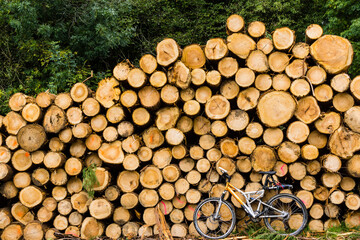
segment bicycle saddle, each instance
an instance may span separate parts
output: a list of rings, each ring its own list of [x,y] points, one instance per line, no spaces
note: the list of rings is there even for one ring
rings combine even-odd
[[[275,171],[261,171],[258,173],[262,174],[266,174],[273,175],[277,172]]]

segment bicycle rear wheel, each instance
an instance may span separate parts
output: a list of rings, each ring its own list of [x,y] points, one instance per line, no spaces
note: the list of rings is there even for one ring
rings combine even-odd
[[[236,217],[234,208],[226,201],[221,201],[220,198],[208,198],[201,202],[196,208],[194,212],[194,225],[198,233],[202,236],[209,239],[221,239],[227,237],[233,230],[235,226],[236,221]],[[215,217],[217,209],[219,209],[219,213],[217,217]]]
[[[271,198],[267,203],[268,205],[265,211],[264,221],[266,226],[270,231],[278,233],[282,235],[289,235],[294,236],[299,234],[305,227],[307,223],[308,219],[308,213],[306,208],[303,202],[297,197],[293,195],[289,194],[279,194]]]

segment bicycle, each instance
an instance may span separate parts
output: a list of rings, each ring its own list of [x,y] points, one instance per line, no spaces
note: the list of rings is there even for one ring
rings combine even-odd
[[[219,168],[226,180],[226,186],[224,191],[220,197],[211,197],[204,200],[199,203],[194,212],[194,225],[198,233],[205,238],[214,239],[221,239],[226,237],[232,233],[236,223],[236,216],[234,208],[230,203],[223,199],[228,192],[240,203],[245,212],[249,215],[251,220],[256,221],[263,219],[266,226],[270,231],[283,235],[287,235],[294,236],[299,234],[306,226],[308,219],[308,212],[302,200],[292,194],[282,193],[276,195],[270,199],[266,203],[260,200],[264,195],[265,191],[273,189],[277,190],[284,189],[290,189],[294,186],[290,184],[283,184],[274,180],[273,175],[277,172],[273,171],[262,171],[261,174],[267,174],[263,188],[257,191],[245,192],[237,188],[230,183],[231,177],[224,168]],[[251,204],[258,201],[257,209],[255,211]],[[245,199],[245,203],[236,193],[240,193]]]

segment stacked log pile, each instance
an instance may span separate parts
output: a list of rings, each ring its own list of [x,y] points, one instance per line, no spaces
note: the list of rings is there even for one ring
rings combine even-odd
[[[112,238],[158,235],[156,207],[164,214],[173,236],[182,238],[188,234],[197,235],[192,222],[194,208],[202,198],[220,195],[225,186],[219,180],[219,166],[227,169],[232,176],[232,185],[247,191],[261,188],[262,175],[257,171],[275,170],[280,181],[294,184],[293,193],[303,200],[310,213],[309,230],[321,231],[344,220],[349,227],[360,226],[360,198],[356,182],[360,175],[360,108],[357,104],[360,99],[360,76],[351,79],[346,72],[352,62],[353,52],[350,42],[342,37],[323,34],[322,28],[314,23],[306,29],[306,42],[295,42],[295,32],[286,27],[275,30],[270,37],[263,22],[251,22],[246,28],[243,18],[234,14],[227,19],[227,39],[212,38],[203,46],[192,44],[181,49],[174,39],[165,39],[156,46],[156,57],[146,53],[139,61],[139,67],[135,67],[128,62],[119,63],[113,70],[113,77],[102,80],[94,93],[83,83],[74,84],[69,93],[52,94],[45,91],[34,98],[18,92],[8,100],[11,111],[1,118],[0,153],[0,191],[2,195],[0,214],[1,239],[33,239],[52,238],[55,230],[89,239],[101,234]],[[83,189],[84,181],[91,179],[91,172],[98,179],[90,186],[95,192],[93,196]],[[239,229],[243,223],[244,211],[238,209]],[[235,206],[240,207],[234,198],[228,198]],[[264,199],[277,193],[271,190]]]

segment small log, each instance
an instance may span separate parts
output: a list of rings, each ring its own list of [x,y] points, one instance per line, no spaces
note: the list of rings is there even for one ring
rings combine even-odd
[[[84,213],[88,211],[88,208],[92,200],[89,196],[87,192],[81,191],[81,192],[74,194],[71,196],[71,200],[72,208],[80,213]]]
[[[206,62],[206,58],[204,52],[200,46],[201,45],[193,44],[188,46],[187,46],[183,49],[181,61],[184,62],[184,63],[187,67],[192,69],[199,68],[203,67]]]
[[[61,167],[65,162],[66,158],[66,157],[63,153],[59,152],[48,152],[45,156],[43,162],[46,168],[53,169]]]
[[[171,230],[171,235],[174,237],[184,238],[187,234],[188,233],[188,229],[187,225],[186,225],[183,223],[176,223],[172,225]]]
[[[227,45],[229,50],[240,58],[245,59],[249,56],[250,52],[256,48],[256,44],[254,40],[250,37],[245,34],[239,33],[235,33],[230,35],[227,37]]]
[[[257,113],[261,121],[266,125],[270,127],[276,127],[281,125],[285,123],[290,120],[294,113],[296,109],[296,104],[294,98],[288,93],[280,91],[273,91],[264,94],[260,99],[257,108]]]
[[[203,85],[206,79],[206,74],[205,70],[200,68],[196,68],[191,71],[191,81],[195,86],[199,86]],[[207,51],[205,47],[205,55]],[[224,42],[226,49],[227,49],[226,45]],[[210,41],[209,39],[208,43]]]
[[[287,54],[282,52],[274,52],[269,55],[268,60],[269,67],[273,72],[280,73],[284,71],[289,64],[290,60]]]
[[[236,162],[236,166],[238,170],[242,173],[247,173],[251,171],[252,167],[251,162],[249,158],[250,157],[244,156],[240,157],[238,157]]]
[[[331,228],[338,227],[342,226],[341,225],[340,221],[337,219],[329,219],[325,221],[324,224],[324,230],[326,231]]]
[[[353,210],[358,210],[360,207],[360,199],[359,195],[354,193],[351,193],[346,196],[345,204],[348,209]]]
[[[335,75],[331,80],[330,86],[336,91],[341,93],[346,91],[349,89],[350,83],[351,80],[349,75],[345,73]]]
[[[99,198],[92,201],[89,206],[89,211],[91,216],[98,220],[106,219],[106,218],[110,217],[113,211],[113,206],[107,199],[103,198]]]
[[[220,85],[221,81],[221,73],[219,71],[215,70],[211,70],[206,73],[206,80],[207,84],[213,87],[218,87]]]
[[[237,145],[233,139],[229,138],[225,138],[220,141],[220,150],[224,156],[232,158],[238,155],[239,149]]]
[[[308,26],[305,32],[306,41],[310,43],[313,42],[322,36],[323,32],[323,30],[321,26],[317,24],[312,24]]]
[[[336,173],[332,173],[328,172],[322,174],[321,179],[322,182],[325,187],[332,188],[339,185],[341,181],[342,178],[340,174]]]
[[[81,179],[76,176],[71,178],[70,178],[68,182],[67,183],[67,187],[66,185],[67,191],[68,193],[72,195],[72,194],[80,192],[82,189],[83,188],[82,179]]]
[[[235,80],[237,84],[241,87],[248,87],[254,83],[255,79],[255,75],[254,71],[249,68],[240,68],[237,72],[235,76]]]
[[[254,139],[258,138],[262,135],[263,131],[263,128],[261,124],[256,122],[251,122],[253,123],[249,123],[246,128],[246,133],[249,137]]]
[[[170,182],[174,182],[179,179],[181,171],[180,170],[178,166],[174,164],[170,164],[172,165],[169,165],[164,168],[163,167],[162,174],[163,176],[165,181]]]
[[[354,179],[350,177],[343,177],[340,183],[340,187],[345,191],[349,191],[353,190],[356,184]]]
[[[334,172],[334,173],[339,171],[342,165],[342,163],[339,157],[335,155],[331,154],[325,154],[327,155],[323,155],[320,159],[322,163],[322,165],[326,170],[330,172]]]
[[[17,135],[18,142],[21,148],[22,148],[27,151],[32,152],[37,150],[45,143],[46,139],[46,135],[45,130],[41,125],[35,124],[28,124],[20,129]]]
[[[129,170],[130,171],[135,170],[139,167],[140,163],[140,161],[136,154],[127,154],[124,159],[122,164],[125,170]]]
[[[240,109],[246,111],[255,108],[258,104],[258,100],[260,96],[260,92],[256,88],[250,87],[245,90],[241,91],[237,99],[237,104],[239,108]]]
[[[301,155],[303,159],[308,160],[313,160],[317,159],[319,155],[319,151],[317,147],[313,145],[309,144],[306,144],[301,147]]]
[[[177,60],[180,54],[180,49],[176,41],[170,38],[167,38],[158,43],[156,48],[157,56],[156,58],[158,63],[159,64],[163,66],[168,66]]]
[[[100,136],[94,133],[95,134],[91,134],[86,138],[85,143],[86,147],[91,151],[96,151],[100,148],[102,144],[102,140]]]
[[[326,76],[327,78],[326,72],[322,67],[318,66],[314,66],[310,68],[309,69],[306,74],[307,79],[314,85],[318,85],[324,83],[326,80]]]
[[[309,191],[315,190],[316,188],[316,181],[315,177],[311,176],[306,176],[300,181],[300,185],[302,189]]]
[[[72,128],[73,136],[77,138],[85,138],[89,136],[92,132],[92,129],[90,125],[82,122],[76,125]]]
[[[30,153],[25,151],[22,149],[18,150],[12,155],[11,161],[13,168],[17,170],[18,171],[25,171],[29,169],[32,165],[31,157]]]
[[[136,237],[138,233],[140,226],[138,223],[132,222],[127,222],[122,228],[122,232],[125,237],[130,239]]]
[[[83,83],[77,83],[71,88],[70,93],[70,95],[74,102],[82,102],[89,96],[90,92],[87,86]]]
[[[347,214],[347,215],[345,219],[345,226],[349,228],[352,228],[360,226],[360,213],[358,212],[354,212]]]
[[[221,59],[218,64],[218,70],[223,77],[229,78],[235,75],[238,70],[238,63],[236,59],[231,57],[226,57],[222,59]]]
[[[254,150],[251,155],[251,162],[252,166],[255,171],[268,171],[272,169],[275,166],[276,162],[276,157],[275,153],[273,149],[267,146],[263,145],[264,146],[257,146]]]
[[[319,102],[326,102],[330,101],[333,97],[333,93],[332,89],[329,85],[325,84],[323,84],[321,85],[316,87],[314,91],[315,97]]]
[[[187,152],[187,148],[182,144],[175,146],[173,146],[171,151],[174,158],[179,160],[184,158],[186,156]]]
[[[303,179],[306,175],[306,167],[303,163],[299,162],[296,162],[289,165],[289,172],[292,178],[299,181]]]
[[[42,112],[40,108],[37,104],[33,103],[27,103],[22,110],[22,116],[26,121],[31,122],[35,122],[39,120],[42,116]]]
[[[65,147],[63,142],[57,137],[54,137],[50,139],[49,144],[49,149],[54,152],[59,152],[64,150],[64,146]],[[42,152],[44,155],[42,157],[43,157],[46,155],[41,151],[37,151],[38,153],[38,154]],[[37,158],[41,157],[42,153],[41,155],[36,156],[36,158]],[[32,156],[32,160],[34,159]]]
[[[75,176],[81,173],[83,165],[80,159],[74,158],[72,157],[66,160],[64,168],[67,174],[71,176]]]
[[[266,144],[272,147],[278,146],[283,140],[284,135],[281,129],[279,128],[267,128],[263,133],[263,139]],[[240,148],[240,143],[239,146]]]
[[[64,143],[69,143],[72,139],[73,138],[72,129],[70,128],[66,128],[61,131],[60,132],[58,136],[60,140]]]
[[[286,142],[281,143],[277,151],[279,156],[280,160],[286,163],[291,163],[296,161],[300,156],[300,146],[297,144],[293,143],[289,141],[284,141]]]
[[[324,35],[317,40],[312,44],[310,48],[310,52],[312,56],[317,62],[319,64],[330,74],[337,74],[347,70],[350,65],[351,65],[353,56],[353,50],[350,42],[346,39],[338,36],[330,35]]]
[[[140,88],[145,85],[147,78],[146,74],[139,68],[132,68],[128,74],[128,76],[127,80],[130,86],[134,88]],[[100,100],[99,102],[101,102]]]
[[[188,181],[184,178],[179,178],[175,183],[174,185],[176,193],[179,194],[185,194],[188,190],[190,187],[190,185]]]
[[[295,40],[295,32],[292,30],[286,27],[282,27],[284,28],[279,28],[275,30],[272,36],[273,40],[274,47],[279,50],[287,50],[294,44]]]
[[[296,79],[302,77],[304,77],[307,71],[307,64],[304,60],[300,59],[296,59],[292,61],[285,69],[286,74],[291,78]]]
[[[127,80],[127,76],[130,70],[130,66],[129,66],[128,62],[121,62],[116,65],[113,70],[113,75],[117,80],[122,81]]]
[[[54,104],[60,108],[64,110],[65,110],[70,107],[73,103],[73,101],[70,95],[70,93],[59,93],[56,97],[54,101]]]
[[[29,101],[33,101],[34,100],[30,98],[32,97],[29,97],[22,93],[14,93],[10,98],[8,104],[11,110],[17,112],[22,110]]]
[[[324,225],[322,221],[320,220],[312,219],[314,220],[310,220],[308,224],[309,228],[309,229],[311,232],[315,232],[319,233],[324,232]]]
[[[285,176],[288,172],[288,165],[281,161],[277,161],[274,168],[274,171],[276,171],[276,176],[281,177]]]
[[[72,116],[74,114],[78,117],[79,114],[75,114],[77,112],[72,110],[70,112],[68,109],[67,114],[65,117],[65,112],[60,108],[54,105],[47,110],[47,111],[44,116],[43,123],[44,128],[46,132],[54,133],[58,133],[60,131],[64,128],[67,121],[67,117]],[[80,114],[81,116],[81,111],[80,109]],[[77,109],[76,107],[74,110]]]
[[[21,225],[19,224],[15,224],[15,223],[7,226],[3,231],[1,235],[1,239],[4,240],[18,240],[22,238],[23,236],[23,229]]]
[[[96,99],[92,98],[87,98],[82,104],[82,109],[83,113],[87,116],[94,116],[98,114],[100,110],[100,105],[98,101]]]
[[[161,198],[165,200],[171,200],[175,195],[175,189],[173,185],[169,183],[164,183],[159,187],[158,191]]]
[[[159,197],[157,191],[156,191],[152,189],[143,189],[139,194],[139,201],[142,206],[146,208],[153,207],[157,205],[159,201]]]
[[[176,103],[179,99],[179,90],[174,86],[167,84],[161,90],[161,91],[160,95],[163,102],[170,105]]]
[[[60,214],[66,216],[70,214],[72,210],[72,205],[70,200],[68,199],[63,199],[65,200],[61,200],[58,204],[57,209]]]
[[[239,32],[244,29],[245,24],[244,20],[241,16],[237,14],[234,14],[227,18],[226,25],[227,30],[228,34],[230,33],[234,33]]]
[[[71,156],[78,158],[80,158],[85,155],[86,150],[86,146],[84,142],[78,139],[74,141],[70,146],[69,153],[70,151]]]
[[[205,104],[212,96],[212,92],[210,88],[206,86],[202,86],[198,88],[195,93],[195,97],[196,101],[202,104]]]
[[[50,178],[51,183],[58,186],[65,185],[67,181],[67,175],[64,169],[60,168],[59,168],[57,169],[56,169],[51,173]],[[66,192],[66,189],[65,190]]]
[[[314,197],[312,193],[308,191],[304,190],[302,190],[298,192],[297,191],[296,195],[301,201],[302,199],[302,201],[308,210],[312,205],[314,200]]]
[[[211,128],[210,121],[208,119],[202,116],[199,116],[195,118],[193,124],[193,130],[195,134],[200,135],[204,135],[209,133],[210,131],[210,126]]]
[[[233,80],[229,80],[224,82],[223,82],[220,87],[220,91],[221,95],[225,97],[225,98],[229,100],[234,99],[237,97],[240,90],[240,88],[238,84],[234,81]]]
[[[83,119],[82,110],[78,107],[72,107],[68,109],[67,108],[66,117],[67,119],[70,124],[75,125],[81,123]],[[46,115],[45,116],[46,118]],[[44,126],[45,128],[45,125]]]
[[[156,70],[157,66],[157,62],[155,57],[150,54],[146,54],[142,56],[139,61],[140,68],[146,73],[149,74],[153,73]]]
[[[184,140],[185,136],[183,133],[183,132],[176,128],[172,128],[168,129],[165,135],[165,138],[168,144],[173,145],[179,145]]]
[[[299,97],[303,97],[309,94],[311,89],[309,84],[308,81],[302,78],[298,79],[297,79],[292,82],[290,87],[290,91],[294,96]]]
[[[193,88],[189,87],[190,88],[183,89],[181,90],[180,95],[181,100],[185,102],[188,101],[192,100],[195,96],[195,90]]]
[[[138,96],[136,92],[132,90],[126,90],[121,94],[120,99],[121,105],[125,107],[130,108],[136,105],[136,104],[138,100]]]
[[[105,235],[111,239],[119,239],[121,235],[121,228],[118,224],[114,223],[111,223],[111,224],[107,226],[105,231]]]
[[[244,137],[240,139],[239,139],[238,143],[238,147],[241,153],[245,154],[246,155],[250,155],[256,147],[255,141],[252,139],[248,137]]]
[[[149,148],[145,146],[141,146],[137,152],[137,155],[140,161],[145,162],[149,161],[151,160],[153,155],[153,151]]]
[[[10,149],[11,150],[16,150],[19,146],[19,144],[17,140],[17,136],[13,135],[9,135],[5,140],[5,143],[8,150]],[[10,156],[5,155],[4,158],[8,158],[9,157],[9,160],[11,156]],[[10,154],[10,151],[9,152]]]
[[[332,100],[332,103],[335,109],[340,112],[345,112],[352,108],[354,105],[354,99],[350,94],[346,93],[337,93]]]
[[[200,182],[201,178],[201,174],[196,170],[192,170],[190,171],[189,171],[185,177],[188,183],[190,183],[192,185],[196,185]]]
[[[160,94],[154,87],[150,86],[146,86],[146,87],[141,88],[138,94],[141,105],[147,108],[156,108],[160,103]]]
[[[123,171],[118,175],[117,180],[117,186],[124,192],[132,192],[139,187],[139,178],[140,177],[139,173],[138,173],[134,171]]]
[[[351,158],[352,157],[354,152],[358,151],[360,148],[360,135],[351,131],[345,127],[341,126],[331,135],[329,141],[329,145],[328,143],[331,153],[332,153],[342,158],[347,159]]]
[[[342,191],[340,190],[336,190],[330,194],[329,198],[331,202],[332,203],[338,205],[344,202],[345,198],[345,193]]]
[[[220,150],[216,148],[212,148],[207,151],[206,156],[209,161],[214,162],[218,161],[221,157],[222,155]]]
[[[43,207],[42,207],[38,210],[37,214],[37,218],[40,222],[44,223],[48,222],[52,219],[54,214],[53,213],[53,212],[48,210],[47,208]]]
[[[256,50],[252,51],[248,57],[247,56],[246,63],[247,67],[256,72],[260,72],[261,73],[265,72],[269,70],[269,65],[267,57],[261,50]]]
[[[201,173],[206,173],[210,170],[211,166],[211,165],[210,161],[205,158],[201,158],[203,159],[198,160],[196,165],[196,169]]]
[[[255,86],[258,90],[263,91],[265,91],[271,88],[272,84],[272,79],[270,75],[268,74],[261,74],[257,76],[255,80]]]
[[[204,157],[204,151],[200,146],[196,145],[192,146],[191,145],[189,152],[191,158],[197,160],[198,160]]]
[[[204,149],[204,150],[208,150],[215,146],[216,141],[215,137],[212,137],[214,136],[207,134],[209,135],[204,135],[199,138],[199,143],[200,147]]]
[[[47,91],[38,94],[35,100],[37,105],[41,107],[42,108],[46,108],[50,106],[54,100],[56,96],[55,95],[50,93]]]
[[[259,38],[263,36],[265,34],[266,28],[264,23],[259,21],[254,21],[249,24],[247,31],[250,36],[254,38]]]
[[[288,126],[286,135],[289,140],[295,143],[301,143],[305,141],[310,133],[309,126],[304,123],[300,121],[297,121],[293,122]]]
[[[301,42],[297,42],[292,49],[292,52],[295,58],[303,59],[307,57],[310,53],[310,47],[307,43]]]
[[[360,92],[359,88],[360,84],[360,77],[358,76],[356,77],[351,81],[350,86],[350,90],[353,96],[358,100],[360,100]]]
[[[120,191],[118,187],[115,185],[114,185],[107,187],[105,190],[105,198],[108,200],[113,202],[114,201],[118,199],[120,195]]]
[[[15,135],[18,134],[19,130],[26,125],[26,121],[23,119],[21,115],[15,112],[12,111],[6,114],[6,115],[3,119],[3,123],[6,129],[7,133]]]
[[[123,194],[120,199],[120,205],[126,209],[131,209],[135,208],[138,204],[139,202],[138,194],[132,192],[128,192],[128,193]]]
[[[315,205],[314,203],[310,209],[309,213],[312,218],[317,219],[321,219],[324,214],[324,209],[323,205],[319,203],[315,203]]]
[[[326,134],[331,134],[339,128],[341,123],[341,118],[339,113],[333,112],[329,112],[324,114],[323,115],[323,116],[317,120],[316,119],[315,125],[316,129],[320,132]]]
[[[228,53],[228,48],[224,39],[220,38],[214,38],[207,41],[207,42],[204,50],[206,58],[210,60],[219,60],[226,56]],[[194,84],[197,85],[199,84]]]
[[[81,226],[81,238],[86,239],[92,239],[94,238],[102,235],[104,231],[104,227],[102,223],[98,221],[94,218],[92,217],[86,217],[82,223]]]
[[[185,158],[181,160],[178,165],[181,170],[182,171],[186,173],[191,171],[194,168],[195,164],[194,160],[190,158]]]
[[[274,76],[272,82],[272,86],[275,90],[280,91],[286,91],[290,88],[291,84],[290,78],[285,74],[278,74]]]
[[[13,178],[13,182],[16,188],[24,188],[30,185],[31,183],[31,177],[29,173],[25,172],[20,172],[16,174],[15,174]]]
[[[25,206],[29,208],[32,208],[38,205],[44,200],[45,196],[45,194],[41,189],[34,186],[28,186],[20,191],[19,195],[19,199],[21,203]]]
[[[313,193],[315,199],[319,200],[320,201],[324,201],[328,199],[329,195],[329,190],[326,188],[322,186],[319,186]]]
[[[105,128],[103,132],[103,137],[105,141],[110,142],[116,141],[118,138],[118,132],[116,128],[112,126],[108,126],[110,127]]]
[[[98,153],[99,156],[104,162],[113,164],[117,164],[122,163],[122,162],[124,158],[124,154],[121,147],[122,143],[119,141],[114,141],[116,142],[108,143],[103,143],[101,147],[99,148]]]

